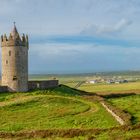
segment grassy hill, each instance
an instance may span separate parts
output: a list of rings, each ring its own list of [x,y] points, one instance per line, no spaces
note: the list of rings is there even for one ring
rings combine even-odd
[[[117,126],[118,124],[111,115],[107,112],[105,110],[101,105],[97,102],[92,103],[85,100],[78,96],[71,94],[75,91],[70,92],[67,92],[68,89],[64,89],[64,87],[62,87],[54,90],[44,91],[36,91],[28,93],[24,93],[6,94],[0,95],[0,115],[1,113],[0,122],[0,130],[3,131],[16,131],[23,130],[36,129],[69,128],[106,128],[114,126]],[[66,90],[66,94],[62,92],[65,92],[62,90]],[[99,115],[102,114],[102,116]]]
[[[79,139],[83,140],[88,139],[88,140],[96,138],[100,140],[100,139],[123,138],[128,138],[135,137],[140,134],[139,125],[133,126],[120,126],[118,122],[114,118],[111,114],[106,111],[100,103],[99,101],[94,99],[94,93],[91,97],[86,93],[81,91],[75,90],[65,86],[62,86],[54,89],[44,90],[38,90],[30,92],[24,93],[4,93],[0,94],[0,139],[42,139],[47,137],[51,140],[70,139],[75,139],[75,140]],[[108,99],[108,101],[113,103],[113,99]],[[95,100],[87,100],[92,98]],[[89,98],[84,98],[87,96]],[[137,99],[140,100],[140,98]]]

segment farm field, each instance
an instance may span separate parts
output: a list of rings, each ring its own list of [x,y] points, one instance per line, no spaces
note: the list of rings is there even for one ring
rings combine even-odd
[[[84,81],[85,79],[85,75],[77,75],[79,74],[75,75],[77,74],[73,75],[71,74],[65,75],[63,74],[59,75],[51,74],[49,75],[38,74],[34,75],[31,75],[29,76],[29,80],[47,80],[58,79],[60,83],[61,84],[74,83],[74,85],[76,81],[77,82]]]
[[[31,80],[50,80],[54,78],[58,79],[60,84],[66,85],[70,87],[75,88],[75,87],[78,83],[83,81],[90,80],[98,78],[108,79],[112,79],[115,77],[120,77],[123,79],[131,79],[131,81],[127,83],[114,84],[100,83],[92,84],[88,83],[84,83],[79,86],[78,89],[81,90],[94,93],[103,94],[120,93],[129,93],[131,92],[140,93],[140,72],[112,72],[108,73],[103,73],[85,74],[69,74],[63,75],[65,74],[55,75],[42,75],[44,74],[36,75],[30,75],[29,78]]]
[[[102,94],[118,93],[131,92],[129,93],[136,92],[140,92],[140,82],[130,82],[130,83],[114,84],[82,84],[78,89],[89,92],[97,93]]]
[[[66,85],[70,87],[75,88],[75,87],[79,82],[86,81],[88,79],[93,79],[97,77],[109,78],[116,77],[122,77],[124,79],[126,78],[134,80],[137,79],[139,79],[140,77],[137,72],[127,72],[125,73],[105,73],[97,75],[91,74],[86,74],[64,75],[30,75],[30,80],[46,80],[50,79],[50,80],[54,78],[58,79],[60,84]],[[122,83],[118,84],[114,84],[98,83],[96,84],[84,83],[80,85],[81,86],[77,88],[80,90],[84,90],[83,91],[95,93],[102,94],[118,93],[129,93],[131,92],[140,93],[140,81],[138,80],[134,82]]]

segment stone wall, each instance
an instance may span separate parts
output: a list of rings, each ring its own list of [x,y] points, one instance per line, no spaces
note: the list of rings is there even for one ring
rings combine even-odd
[[[8,92],[8,87],[6,86],[0,86],[0,92]]]
[[[57,80],[49,80],[45,81],[28,81],[28,90],[41,89],[41,90],[50,88],[57,87],[59,85],[59,81]],[[11,92],[11,89],[10,88],[6,86],[1,86],[0,84],[0,93],[5,92]]]
[[[12,31],[9,36],[6,36],[6,34],[1,36],[1,46],[2,50],[1,54],[2,58],[2,80],[1,85],[3,86],[7,86],[11,92],[24,92],[28,91],[28,49],[29,47],[28,36],[23,34],[23,36],[20,36],[17,30],[15,24],[14,27]]]
[[[29,81],[28,84],[28,88],[29,90],[38,89],[45,89],[49,88],[56,87],[59,85],[59,81],[57,80],[49,80],[45,81]]]
[[[27,47],[19,46],[14,46],[12,47],[2,47],[2,86],[7,86],[9,87],[11,91],[23,92],[28,90],[28,49]]]

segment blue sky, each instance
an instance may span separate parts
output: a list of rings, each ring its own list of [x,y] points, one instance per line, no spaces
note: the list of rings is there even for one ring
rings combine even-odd
[[[1,34],[10,32],[13,26],[13,21],[16,21],[16,25],[18,29],[19,33],[28,33],[30,42],[29,57],[29,73],[62,73],[87,72],[108,71],[131,70],[140,70],[140,1],[138,0],[0,0],[0,32]]]

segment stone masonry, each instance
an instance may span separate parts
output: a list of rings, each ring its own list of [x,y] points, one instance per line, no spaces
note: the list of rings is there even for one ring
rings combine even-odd
[[[50,87],[54,87],[58,86],[58,81],[56,80],[51,80],[51,82],[44,81],[40,82],[33,82],[35,81],[28,82],[28,51],[29,47],[28,36],[23,34],[20,38],[20,36],[14,23],[14,27],[11,33],[10,34],[8,38],[6,35],[6,34],[1,36],[2,57],[2,77],[0,89],[0,92],[6,90],[12,92],[25,92],[29,90],[30,89],[38,88],[40,89],[44,89]],[[37,86],[35,86],[34,87],[32,83]],[[47,84],[48,82],[48,86]],[[38,86],[36,85],[40,85]],[[51,83],[51,86],[50,84]],[[42,85],[44,86],[41,86]]]

